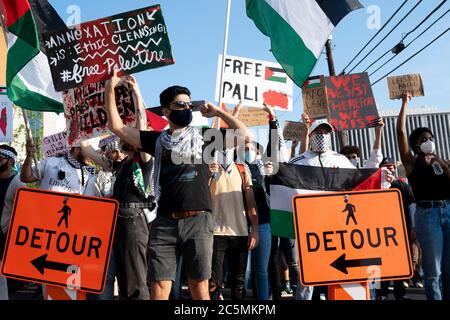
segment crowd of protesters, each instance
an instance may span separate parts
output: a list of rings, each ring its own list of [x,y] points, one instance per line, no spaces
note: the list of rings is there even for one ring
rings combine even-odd
[[[239,104],[232,115],[208,102],[201,107],[203,117],[218,117],[232,130],[198,129],[191,126],[193,116],[190,90],[180,86],[169,87],[160,94],[162,112],[169,124],[169,129],[159,133],[148,128],[143,101],[136,81],[132,76],[122,80],[115,75],[106,84],[105,98],[109,129],[117,136],[98,152],[87,142],[73,146],[65,156],[43,159],[36,168],[31,164],[37,148],[31,141],[27,142],[27,154],[19,175],[12,172],[18,152],[6,145],[0,146],[0,195],[1,219],[0,246],[3,254],[15,190],[27,184],[35,182],[40,189],[116,199],[120,205],[105,290],[99,295],[89,294],[88,299],[114,299],[114,284],[116,280],[120,299],[158,300],[181,299],[180,290],[185,283],[189,289],[189,298],[195,300],[224,299],[223,288],[229,285],[232,299],[278,300],[287,295],[292,295],[299,300],[323,299],[327,297],[327,287],[305,287],[300,282],[297,252],[295,240],[272,235],[270,220],[270,180],[277,163],[314,167],[355,169],[361,167],[360,150],[357,146],[345,146],[339,153],[331,149],[332,126],[325,120],[312,121],[306,113],[302,117],[307,130],[299,142],[293,142],[291,156],[287,154],[282,132],[273,109],[264,104],[271,134],[266,148],[254,141],[251,133],[238,118],[241,106]],[[406,177],[399,177],[396,163],[381,151],[383,120],[378,119],[374,145],[370,157],[365,163],[364,168],[384,168],[385,178],[390,187],[401,190],[415,272],[412,285],[425,287],[426,297],[431,300],[450,299],[450,170],[447,162],[436,155],[433,133],[427,128],[417,128],[408,137],[406,133],[406,112],[409,95],[405,93],[397,128],[398,143]],[[115,88],[121,81],[127,81],[133,89],[138,112],[136,126],[124,126],[116,107]],[[394,295],[397,300],[406,300],[405,281],[394,281]],[[385,300],[389,293],[389,282],[382,282],[371,298]],[[0,299],[8,299],[9,280],[0,277]],[[98,167],[95,173],[88,168],[93,163]],[[294,152],[300,142],[300,155]],[[323,191],[328,186],[318,186]]]

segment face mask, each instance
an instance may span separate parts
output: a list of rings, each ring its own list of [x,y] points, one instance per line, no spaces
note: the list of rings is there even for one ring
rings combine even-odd
[[[169,120],[177,126],[183,128],[188,126],[191,124],[193,117],[192,110],[188,109],[183,109],[185,110],[172,110],[169,116]]]
[[[253,151],[246,151],[245,154],[245,162],[248,163],[252,163],[257,159],[257,155],[255,151],[251,150]]]
[[[331,135],[329,134],[315,134],[310,137],[310,147],[311,151],[321,154],[331,149]]]
[[[356,167],[360,166],[359,165],[359,159],[350,159],[350,162]]]
[[[427,154],[431,154],[435,153],[435,143],[433,141],[429,140],[421,144],[420,149],[423,153]]]

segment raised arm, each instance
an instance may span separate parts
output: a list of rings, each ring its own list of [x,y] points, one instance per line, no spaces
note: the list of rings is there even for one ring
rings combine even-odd
[[[411,100],[411,96],[408,92],[402,95],[402,105],[400,113],[397,122],[397,129],[396,127],[397,135],[397,140],[399,147],[400,154],[401,160],[405,167],[406,173],[408,176],[412,171],[414,163],[414,159],[409,147],[407,134],[406,129],[406,123],[407,109],[408,99]]]
[[[235,118],[239,118],[239,115],[241,110],[243,106],[243,102],[241,100],[235,107],[233,111],[233,115]]]
[[[210,118],[216,116],[220,117],[228,125],[230,129],[236,130],[236,134],[246,142],[253,142],[253,137],[251,133],[245,125],[239,120],[232,115],[225,111],[213,105],[212,103],[208,102],[201,108],[201,112],[204,117]]]
[[[27,183],[32,183],[38,181],[38,178],[33,174],[32,165],[32,161],[34,153],[36,153],[36,148],[32,141],[28,139],[26,143],[26,152],[27,154],[24,162],[22,166],[20,175],[21,179],[22,182]]]
[[[94,150],[94,149],[91,145],[87,140],[85,140],[80,143],[82,155],[89,158],[96,164],[102,167],[104,171],[111,172],[113,171],[113,162]]]
[[[263,110],[268,114],[269,120],[269,137],[268,144],[266,148],[266,156],[280,163],[285,163],[289,161],[289,159],[286,148],[286,144],[284,139],[283,132],[280,126],[274,110],[270,107],[264,101],[263,106]],[[271,154],[273,150],[272,151],[272,146],[275,146],[275,150],[276,154],[275,156]]]
[[[136,79],[132,76],[128,76],[126,81],[130,84],[133,91],[133,96],[136,103],[137,116],[136,125],[137,130],[142,131],[149,131],[146,112],[145,108],[145,104],[138,84]],[[152,158],[150,154],[143,152],[140,153],[141,160],[145,163],[149,162]]]
[[[121,119],[117,109],[116,102],[115,88],[121,81],[117,74],[116,70],[113,77],[106,82],[105,95],[106,105],[106,109],[108,120],[108,128],[120,138],[124,141],[134,146],[135,148],[140,149],[142,148],[139,130],[131,126],[124,125],[122,119]]]
[[[311,124],[311,121],[308,115],[309,114],[303,113],[302,116],[302,121],[304,125],[306,128],[306,130],[302,131],[301,140],[300,150],[300,154],[302,154],[309,150],[309,138],[308,131]]]
[[[382,139],[383,129],[385,125],[384,122],[383,118],[380,117],[377,121],[377,126],[375,129],[375,138],[372,150],[371,151],[370,156],[364,168],[379,168],[379,166],[383,159],[382,148]]]

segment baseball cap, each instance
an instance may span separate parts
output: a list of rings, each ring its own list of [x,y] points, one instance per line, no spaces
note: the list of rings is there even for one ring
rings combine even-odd
[[[329,127],[331,131],[334,131],[334,129],[332,125],[326,120],[328,119],[321,119],[313,121],[308,131],[308,134],[310,134],[318,128],[319,126],[324,125]]]

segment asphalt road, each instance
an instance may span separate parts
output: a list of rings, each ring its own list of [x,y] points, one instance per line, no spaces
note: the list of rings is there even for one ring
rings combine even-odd
[[[10,294],[10,300],[43,300],[41,287],[38,285],[32,285],[30,284],[24,287],[17,283],[17,289],[14,293]],[[424,289],[420,288],[407,288],[406,290],[408,298],[412,300],[426,300]],[[223,295],[225,300],[230,300],[230,290],[226,288],[223,291]],[[188,299],[188,292],[187,287],[183,287],[183,299]],[[390,287],[391,292],[388,297],[388,300],[395,300],[392,291],[393,287]],[[295,298],[291,295],[282,297],[282,300],[292,300]],[[249,297],[251,297],[251,290],[248,294]]]

